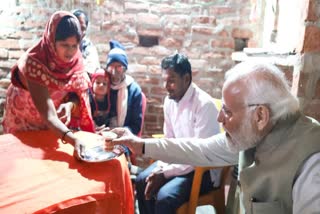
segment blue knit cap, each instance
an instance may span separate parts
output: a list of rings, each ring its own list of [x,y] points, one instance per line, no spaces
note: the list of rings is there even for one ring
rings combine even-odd
[[[107,64],[106,62],[107,67],[113,62],[120,62],[127,70],[128,65],[127,54],[126,54],[124,46],[122,44],[115,40],[111,40],[109,43],[110,47],[110,50],[107,59]]]

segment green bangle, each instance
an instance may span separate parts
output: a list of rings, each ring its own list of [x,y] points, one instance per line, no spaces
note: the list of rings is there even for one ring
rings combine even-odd
[[[61,140],[63,144],[67,144],[67,142],[65,140],[66,135],[70,132],[73,132],[70,130],[68,130],[64,132],[62,136]]]

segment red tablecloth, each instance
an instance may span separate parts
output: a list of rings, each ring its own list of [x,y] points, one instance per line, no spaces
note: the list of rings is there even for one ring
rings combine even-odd
[[[49,131],[30,131],[14,134],[6,134],[0,136],[0,213],[6,213],[10,214],[19,213],[79,213],[110,213],[114,214],[121,213],[130,214],[134,213],[132,186],[126,161],[123,155],[118,158],[106,162],[98,163],[90,163],[80,162],[74,159],[73,155],[73,147],[69,144],[63,144],[54,134]],[[80,135],[87,140],[94,136],[92,133],[79,132]]]

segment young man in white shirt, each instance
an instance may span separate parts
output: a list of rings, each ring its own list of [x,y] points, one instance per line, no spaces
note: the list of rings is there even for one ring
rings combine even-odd
[[[184,137],[207,138],[219,132],[219,125],[215,119],[217,117],[218,111],[212,97],[195,85],[192,81],[192,74],[190,62],[187,57],[181,54],[176,54],[166,57],[162,61],[161,66],[166,89],[168,94],[164,102],[164,134],[166,138],[180,138]],[[175,213],[176,209],[189,199],[194,172],[194,167],[190,165],[176,164],[169,164],[158,160],[137,176],[136,184],[137,196],[139,206],[140,214],[164,213],[168,214]],[[204,174],[202,183],[200,193],[205,193],[213,189],[213,183],[211,177],[216,180],[220,175],[220,170],[215,170],[211,176],[209,172]]]

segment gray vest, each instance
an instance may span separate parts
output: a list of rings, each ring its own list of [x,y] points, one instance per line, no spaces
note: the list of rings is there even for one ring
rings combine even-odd
[[[265,213],[272,214],[292,213],[292,208],[293,204],[292,197],[292,189],[296,178],[299,172],[300,167],[302,167],[306,159],[315,153],[320,152],[320,127],[319,123],[298,113],[285,120],[279,121],[272,130],[254,150],[249,150],[244,152],[239,157],[239,168],[243,162],[244,164],[243,168],[240,173],[240,187],[242,191],[241,201],[246,213],[257,213],[261,214]]]

